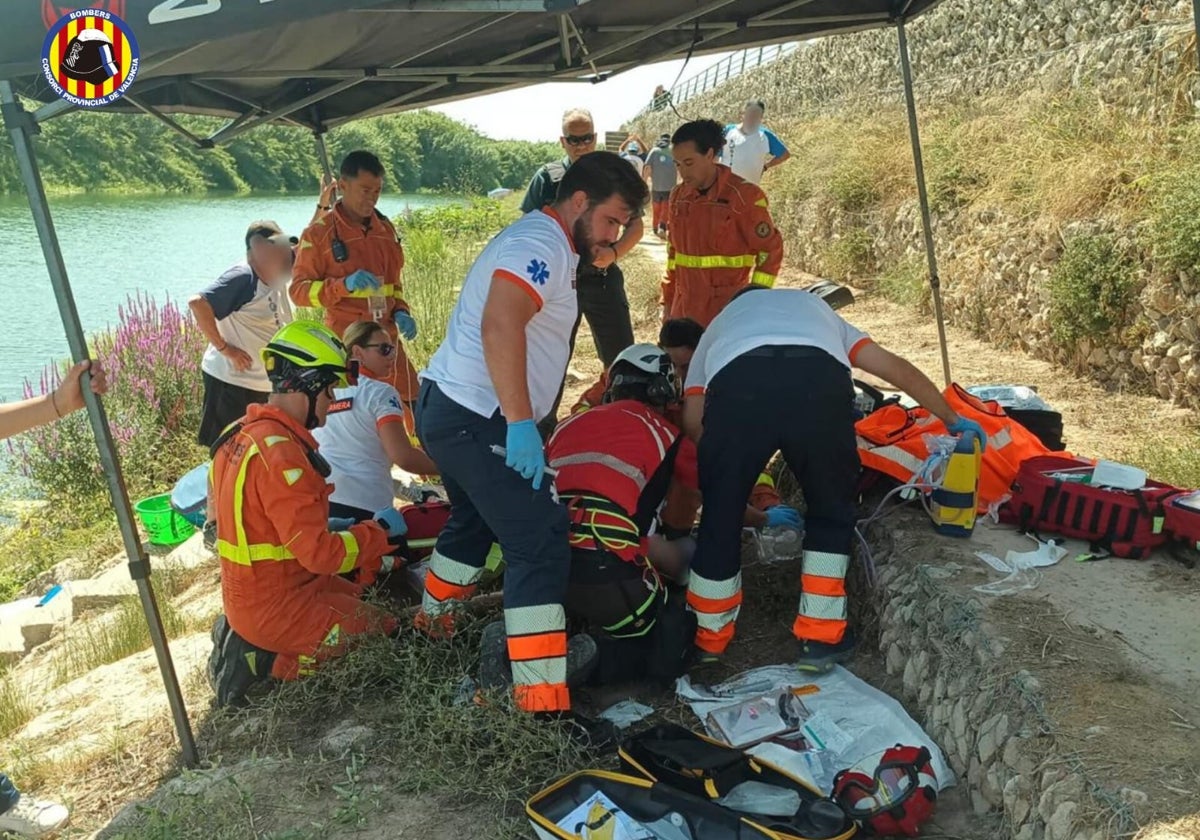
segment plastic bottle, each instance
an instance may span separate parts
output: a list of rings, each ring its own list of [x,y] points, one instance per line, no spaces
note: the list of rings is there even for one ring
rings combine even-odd
[[[975,524],[978,499],[978,487],[982,456],[979,438],[972,432],[966,432],[960,437],[946,465],[945,472],[939,487],[932,492],[931,514],[936,530],[945,535],[966,538],[971,536]]]
[[[802,548],[803,532],[791,526],[780,526],[772,528],[765,528],[754,534],[760,560],[767,563],[772,563],[795,558],[800,556]]]

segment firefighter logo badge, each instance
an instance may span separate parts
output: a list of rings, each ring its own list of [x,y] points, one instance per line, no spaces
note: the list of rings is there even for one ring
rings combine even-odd
[[[757,236],[761,238],[768,238],[772,231],[771,225],[766,222],[760,222],[755,229]]]
[[[123,11],[123,0],[111,1],[95,7],[66,12],[51,25],[43,42],[42,59],[43,73],[51,89],[61,98],[79,107],[94,108],[115,102],[125,94],[137,75],[139,64],[139,52],[136,40],[127,24],[117,15],[115,9]],[[43,4],[43,17],[47,16],[47,7],[54,11],[55,4]]]

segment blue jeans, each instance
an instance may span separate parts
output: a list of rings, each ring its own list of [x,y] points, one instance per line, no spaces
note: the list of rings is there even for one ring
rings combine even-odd
[[[0,772],[0,814],[6,813],[10,809],[17,804],[20,794],[8,776]]]

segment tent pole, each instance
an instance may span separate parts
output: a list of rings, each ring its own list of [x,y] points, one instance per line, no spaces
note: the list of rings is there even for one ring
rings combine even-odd
[[[87,412],[94,435],[129,563],[129,572],[137,587],[181,746],[183,765],[194,768],[199,762],[196,745],[150,578],[150,563],[134,523],[133,512],[102,401],[85,386],[83,390]],[[30,114],[18,103],[10,81],[0,80],[0,111],[11,136],[19,171],[27,195],[73,360],[89,359],[87,342],[81,325],[38,168],[32,138],[36,127]]]
[[[321,131],[314,131],[314,138],[317,155],[322,168],[323,174],[328,178],[334,177],[324,139],[324,133]]]
[[[1197,60],[1200,64],[1200,0],[1193,0],[1193,23],[1196,35],[1196,45],[1195,47]]]
[[[901,17],[897,23],[900,58],[907,108],[909,128],[928,265],[933,306],[937,325],[944,378],[947,387],[952,383],[939,277],[925,177],[909,53],[904,21]]]

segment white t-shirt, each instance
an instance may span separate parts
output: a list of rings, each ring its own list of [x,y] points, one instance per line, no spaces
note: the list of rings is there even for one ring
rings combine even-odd
[[[526,326],[526,377],[535,420],[540,420],[550,412],[564,376],[570,353],[570,338],[578,314],[575,280],[579,257],[565,228],[555,214],[541,210],[528,213],[505,229],[489,243],[471,267],[449,321],[445,339],[434,354],[420,378],[434,381],[449,398],[483,417],[490,417],[501,407],[484,356],[481,329],[484,307],[493,282],[514,282],[537,303],[537,310]]]
[[[846,321],[818,296],[800,289],[768,289],[746,293],[729,303],[711,323],[700,340],[689,367],[685,390],[688,395],[701,394],[721,369],[742,354],[763,346],[807,346],[819,348],[850,369],[859,350],[870,341],[869,336]]]
[[[325,425],[312,431],[322,454],[332,469],[326,482],[334,485],[331,501],[373,512],[381,510],[394,503],[391,463],[380,438],[380,432],[386,424],[402,422],[404,411],[397,391],[392,385],[362,376],[356,386],[335,389],[335,399],[330,407]]]
[[[726,126],[726,144],[722,154],[722,162],[729,166],[734,172],[745,180],[755,184],[760,183],[765,164],[772,158],[781,156],[787,152],[786,148],[773,132],[761,126],[755,131],[745,134],[737,124]]]
[[[279,329],[293,319],[285,283],[273,289],[255,275],[248,265],[240,264],[231,268],[200,294],[213,309],[218,331],[225,342],[242,349],[251,357],[252,365],[248,370],[239,371],[210,344],[202,359],[201,370],[222,382],[251,390],[270,393],[271,386],[259,353]]]

